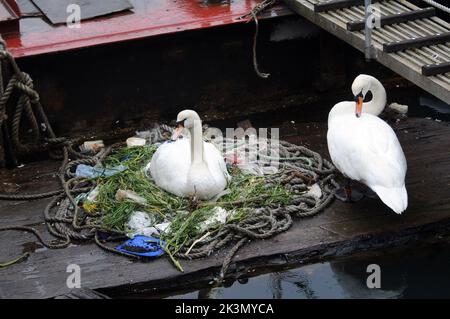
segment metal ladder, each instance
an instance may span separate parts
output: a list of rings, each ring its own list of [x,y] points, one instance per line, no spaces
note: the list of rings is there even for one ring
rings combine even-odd
[[[436,16],[435,7],[420,8],[406,0],[284,0],[294,11],[363,52],[367,58],[373,58],[435,96],[450,104],[450,24]]]

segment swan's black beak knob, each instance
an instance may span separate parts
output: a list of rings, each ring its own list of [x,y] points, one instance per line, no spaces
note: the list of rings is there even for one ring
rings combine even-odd
[[[176,129],[175,129],[171,138],[172,140],[176,140],[182,133],[184,128],[184,124],[185,120],[181,120],[183,121],[177,121],[176,124]]]
[[[361,116],[363,103],[364,97],[362,93],[362,92],[355,96],[356,107],[355,110],[355,116],[359,118]]]

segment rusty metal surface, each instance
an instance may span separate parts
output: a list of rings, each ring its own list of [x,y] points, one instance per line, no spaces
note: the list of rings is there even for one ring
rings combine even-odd
[[[16,57],[22,57],[69,50],[122,41],[138,39],[190,30],[200,29],[246,22],[238,19],[262,0],[235,0],[229,3],[208,5],[198,0],[181,1],[169,0],[130,0],[134,7],[133,14],[118,13],[111,16],[101,17],[83,22],[80,29],[69,29],[65,25],[53,26],[40,17],[31,17],[21,20],[20,26],[21,30],[20,34],[8,34],[4,35],[12,54]],[[293,14],[285,5],[278,5],[268,10],[261,18],[268,18]]]
[[[67,12],[67,8],[72,5],[77,5],[80,7],[81,19],[83,21],[89,19],[114,13],[132,9],[133,7],[131,3],[127,0],[110,0],[106,1],[90,0],[31,0],[44,14],[48,18],[52,24],[62,24],[66,23],[68,14]]]

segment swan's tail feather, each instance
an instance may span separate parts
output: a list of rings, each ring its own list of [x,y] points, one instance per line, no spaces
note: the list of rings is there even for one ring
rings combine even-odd
[[[378,186],[371,187],[377,194],[383,202],[395,212],[400,215],[407,208],[408,204],[408,197],[406,189],[404,185],[402,187],[394,188],[389,188]]]

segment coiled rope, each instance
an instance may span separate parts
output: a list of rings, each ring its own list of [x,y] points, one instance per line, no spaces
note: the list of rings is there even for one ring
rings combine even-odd
[[[179,258],[190,259],[206,257],[227,245],[232,245],[224,259],[220,274],[219,281],[223,279],[232,261],[233,257],[241,247],[252,240],[267,239],[288,230],[293,225],[293,217],[300,218],[312,217],[322,211],[330,204],[339,185],[334,179],[334,166],[319,154],[302,146],[295,145],[284,141],[280,141],[280,165],[278,173],[266,176],[267,185],[276,184],[283,185],[288,189],[299,194],[294,196],[291,203],[285,206],[275,205],[264,207],[258,207],[251,210],[247,217],[235,224],[226,224],[216,235],[197,244],[197,248],[191,249],[187,255],[185,248],[175,256]],[[307,194],[308,186],[317,183],[321,190],[322,196],[318,197]],[[224,139],[224,144],[230,144],[231,140]]]
[[[38,194],[16,195],[0,194],[0,200],[30,200],[53,197],[44,210],[44,219],[47,230],[55,239],[47,242],[40,232],[33,227],[20,225],[1,226],[0,231],[23,231],[31,233],[46,247],[52,249],[60,249],[68,247],[74,241],[93,241],[104,250],[139,260],[140,257],[118,251],[105,243],[109,241],[126,238],[125,232],[106,228],[101,224],[101,217],[106,213],[88,214],[78,208],[76,196],[93,190],[97,186],[94,180],[74,176],[74,170],[78,164],[101,166],[103,161],[119,144],[113,145],[92,156],[87,156],[74,150],[70,140],[56,137],[39,101],[39,94],[33,89],[32,80],[28,75],[20,71],[12,56],[5,50],[0,50],[0,56],[7,60],[14,71],[14,74],[0,97],[0,120],[7,119],[5,108],[13,90],[17,89],[21,94],[14,113],[12,128],[12,141],[16,149],[25,151],[36,150],[36,145],[21,143],[18,133],[22,114],[25,113],[33,130],[33,143],[39,143],[40,130],[45,127],[45,140],[48,144],[54,158],[62,158],[62,162],[57,174],[61,185],[61,190]],[[238,222],[224,225],[214,236],[206,237],[196,243],[196,247],[184,248],[176,253],[176,257],[186,259],[204,258],[225,247],[230,247],[224,259],[219,279],[223,279],[237,251],[251,240],[267,239],[289,229],[293,222],[293,217],[304,218],[316,215],[330,203],[338,186],[334,179],[334,168],[332,164],[317,153],[302,146],[296,145],[280,140],[279,172],[266,178],[268,184],[280,184],[291,190],[296,194],[289,206],[271,205],[264,207],[256,207],[244,218]],[[153,143],[163,138],[163,132],[171,132],[172,128],[162,124],[152,138]],[[305,192],[312,183],[318,184],[322,193],[322,197],[315,197]],[[223,143],[225,148],[235,141],[225,139]],[[23,257],[1,265],[8,266],[23,259]],[[258,153],[261,158],[268,159],[266,154]],[[246,148],[244,144],[237,144],[237,148]],[[224,203],[230,205],[234,203]]]
[[[0,127],[5,144],[11,141],[11,155],[49,150],[51,158],[63,160],[57,173],[62,189],[38,194],[0,194],[0,200],[33,200],[54,197],[44,210],[44,218],[48,231],[58,240],[49,242],[45,240],[39,231],[32,227],[20,225],[1,226],[0,231],[16,230],[32,233],[46,248],[57,249],[68,247],[72,240],[84,240],[94,237],[97,244],[107,250],[111,249],[99,240],[98,232],[103,231],[124,236],[124,234],[108,229],[103,229],[97,225],[89,224],[89,219],[80,225],[81,220],[79,216],[78,208],[73,195],[89,192],[93,189],[93,185],[89,185],[87,181],[76,179],[70,169],[79,164],[89,164],[101,165],[102,160],[109,154],[111,148],[102,151],[96,155],[91,157],[74,150],[71,141],[63,137],[56,137],[40,102],[39,94],[33,89],[33,81],[29,75],[21,71],[12,55],[7,51],[5,42],[0,37],[0,79]],[[21,141],[19,134],[23,114],[25,114],[31,129],[31,141],[26,144]],[[5,127],[8,117],[6,108],[11,99],[14,91],[19,95],[17,103],[14,108],[11,126],[11,135]],[[5,67],[12,71],[12,76],[5,86],[3,68]],[[10,265],[23,259],[19,258],[14,261],[2,265]],[[123,254],[134,258],[134,255]],[[57,210],[52,216],[52,210]]]
[[[246,217],[238,222],[224,225],[214,236],[208,237],[197,243],[195,248],[183,248],[174,256],[183,259],[195,259],[207,257],[214,252],[227,247],[231,247],[225,256],[220,274],[220,281],[225,276],[234,256],[239,249],[251,240],[267,239],[287,230],[292,226],[293,218],[304,218],[314,216],[324,209],[332,200],[338,185],[334,180],[334,168],[332,164],[317,153],[302,146],[295,145],[284,141],[280,141],[280,169],[278,173],[267,176],[266,180],[268,185],[275,184],[283,185],[297,194],[293,198],[291,203],[285,206],[273,205],[252,209]],[[95,181],[74,177],[73,170],[78,164],[99,165],[118,144],[104,150],[92,158],[86,158],[70,161],[64,160],[59,174],[64,191],[50,201],[44,211],[44,219],[49,233],[58,239],[48,243],[39,232],[32,227],[18,225],[4,227],[0,227],[0,231],[13,230],[32,232],[45,247],[52,249],[66,248],[73,241],[93,241],[104,250],[136,259],[141,257],[120,252],[105,244],[105,234],[114,239],[126,238],[125,233],[114,229],[107,229],[99,222],[104,213],[93,215],[87,215],[78,209],[78,204],[75,199],[76,195],[89,192],[96,187]],[[320,198],[309,195],[305,192],[312,183],[318,183],[322,193]],[[165,131],[173,129],[165,125],[161,125],[160,130]],[[225,139],[223,144],[231,144],[230,140]],[[231,206],[236,203],[220,203]],[[154,136],[163,136],[162,132]],[[63,154],[68,155],[66,148]]]
[[[247,142],[243,139],[224,138],[211,141],[220,149],[221,145],[225,157],[229,158],[234,154],[247,154],[252,152],[257,154],[255,161],[261,160],[266,163],[270,160],[275,160],[279,162],[278,172],[270,175],[266,175],[266,185],[282,185],[289,190],[298,194],[294,196],[291,203],[285,206],[275,205],[254,208],[245,218],[236,223],[227,224],[214,236],[195,242],[196,248],[183,248],[174,256],[183,259],[194,259],[207,257],[226,246],[231,246],[224,259],[218,282],[223,279],[235,255],[239,249],[252,240],[267,239],[288,230],[293,225],[293,217],[304,218],[315,216],[331,203],[339,186],[334,179],[335,168],[331,162],[323,158],[320,154],[305,147],[297,145],[281,140],[277,146],[279,154],[274,156],[267,155],[268,150],[260,145],[267,145],[268,140],[260,139],[255,143]],[[320,197],[311,195],[306,192],[310,186],[317,183],[322,193]],[[217,205],[227,205],[231,207],[237,203],[218,202]],[[165,130],[172,132],[172,128],[165,126]]]

